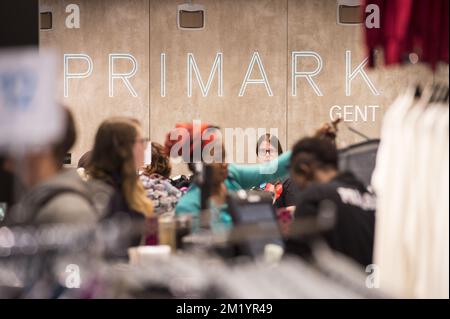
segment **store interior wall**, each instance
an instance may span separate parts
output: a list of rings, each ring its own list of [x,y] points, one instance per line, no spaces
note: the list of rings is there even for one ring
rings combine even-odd
[[[70,108],[73,112],[77,126],[77,141],[72,151],[72,165],[76,165],[82,154],[91,149],[98,126],[105,119],[112,116],[130,116],[140,119],[145,132],[149,132],[149,10],[148,1],[140,0],[94,0],[61,1],[57,0],[40,0],[40,12],[52,11],[53,23],[52,30],[40,31],[40,50],[50,48],[56,50],[58,58],[58,85],[57,96],[59,101]],[[109,97],[109,57],[110,53],[125,53],[132,54],[138,62],[138,69],[134,77],[130,81],[138,95],[137,97],[131,96],[128,90],[123,84],[116,80],[114,88],[114,97]],[[70,79],[68,87],[68,97],[64,97],[64,54],[87,54],[92,60],[93,67],[91,75],[84,79]],[[66,18],[70,15],[66,11],[66,7],[71,3],[78,4],[80,11],[80,28],[66,28]],[[87,71],[87,65],[85,61],[72,60],[69,64],[69,71],[73,73]],[[126,72],[130,70],[130,61],[123,60],[116,63],[116,72]]]
[[[223,128],[277,128],[280,140],[284,148],[291,146],[298,138],[311,133],[322,123],[330,120],[330,107],[335,106],[356,105],[364,111],[364,106],[377,105],[375,119],[351,121],[352,115],[346,123],[372,138],[379,137],[382,116],[396,96],[410,83],[429,83],[437,80],[448,84],[448,65],[441,66],[434,75],[429,67],[421,64],[379,68],[365,71],[381,95],[374,96],[362,77],[358,76],[351,82],[351,96],[345,95],[345,51],[351,50],[353,71],[366,57],[361,26],[343,26],[336,23],[336,0],[309,1],[305,0],[200,0],[193,1],[206,7],[206,28],[201,31],[183,31],[177,29],[176,20],[177,6],[182,1],[164,0],[79,0],[75,1],[40,0],[40,11],[53,11],[53,30],[40,32],[40,48],[57,48],[60,62],[58,98],[72,109],[77,121],[79,138],[72,155],[72,165],[86,151],[91,148],[96,129],[102,120],[115,114],[139,117],[148,136],[154,141],[163,142],[167,131],[178,122],[188,122],[196,119],[219,125]],[[291,95],[291,51],[315,51],[322,57],[323,69],[314,79],[324,95],[318,96],[304,78],[297,79],[297,96]],[[133,97],[120,81],[116,82],[114,98],[108,96],[108,57],[109,53],[130,53],[138,60],[138,71],[130,81],[139,96]],[[192,97],[187,97],[187,53],[193,53],[205,84],[217,52],[223,53],[223,96],[218,96],[217,76],[213,81],[208,96],[203,97],[194,75]],[[69,97],[63,95],[63,53],[86,53],[93,59],[93,72],[89,78],[69,80]],[[249,84],[243,97],[237,96],[254,52],[259,52],[273,95],[269,97],[263,84]],[[80,9],[80,29],[69,29],[65,26],[66,6],[72,3],[78,4]],[[361,137],[350,132],[345,125],[340,128],[338,144],[344,146],[362,141]],[[161,97],[161,53],[165,53],[166,65],[165,97]],[[317,62],[312,58],[299,59],[298,70],[314,70]],[[84,70],[85,65],[70,62],[71,71]],[[131,65],[117,63],[117,69],[125,72]],[[251,78],[261,77],[256,64]],[[184,168],[178,165],[173,173],[184,172]]]

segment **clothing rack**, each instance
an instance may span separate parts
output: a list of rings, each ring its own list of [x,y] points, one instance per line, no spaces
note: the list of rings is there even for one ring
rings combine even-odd
[[[377,195],[377,212],[374,257],[374,263],[378,265],[381,275],[381,284],[393,294],[403,298],[448,298],[449,288],[448,284],[449,246],[449,168],[448,164],[449,148],[449,132],[448,85],[419,85],[411,86],[394,101],[384,116],[381,133],[381,141],[378,151],[372,185]]]
[[[34,251],[30,254],[31,245],[11,245],[8,258],[4,245],[0,259],[0,290],[9,284],[9,288],[18,289],[22,288],[21,293],[14,290],[18,298],[214,298],[377,298],[381,296],[365,287],[365,275],[360,269],[345,258],[329,251],[323,247],[315,249],[315,262],[311,263],[294,256],[286,256],[278,262],[269,263],[263,259],[252,260],[240,257],[230,260],[225,260],[207,250],[182,251],[170,256],[168,260],[156,259],[147,264],[131,265],[120,261],[104,258],[104,245],[95,245],[92,240],[93,228],[84,226],[71,226],[52,231],[67,238],[62,241],[54,240],[55,245],[51,245],[41,238],[38,242],[43,247],[34,246]],[[80,289],[66,289],[59,276],[69,264],[75,263],[83,271],[83,281]],[[10,229],[13,236],[24,235],[26,230],[31,236],[38,236],[33,228]],[[98,233],[120,231],[119,225],[111,223],[106,227],[96,227]],[[335,269],[330,270],[328,264],[336,265]],[[39,231],[46,233],[45,227]],[[16,278],[14,284],[10,278]],[[3,236],[0,241],[5,244]],[[115,236],[119,241],[121,236]],[[28,281],[20,283],[24,279]]]

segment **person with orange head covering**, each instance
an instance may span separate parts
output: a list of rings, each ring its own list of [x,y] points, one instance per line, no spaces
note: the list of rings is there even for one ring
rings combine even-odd
[[[218,127],[206,124],[199,125],[196,127],[190,124],[177,124],[175,128],[167,134],[165,145],[167,153],[172,157],[182,156],[191,171],[195,173],[195,162],[207,163],[212,169],[212,176],[209,182],[211,186],[209,202],[210,209],[217,212],[218,218],[215,225],[219,228],[229,228],[233,223],[227,211],[226,198],[227,192],[245,189],[250,189],[265,182],[279,180],[288,174],[288,164],[290,160],[290,151],[284,153],[276,159],[270,162],[253,165],[241,165],[225,162],[225,150]],[[187,192],[179,201],[175,210],[177,215],[187,213],[199,216],[201,208],[201,193],[198,186],[192,185]]]

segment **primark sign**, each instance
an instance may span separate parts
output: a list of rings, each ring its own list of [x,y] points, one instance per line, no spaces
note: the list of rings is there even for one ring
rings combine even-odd
[[[264,61],[256,50],[249,58],[248,62],[243,67],[243,76],[238,92],[224,92],[223,78],[224,72],[224,56],[223,52],[218,52],[211,58],[209,72],[201,73],[198,66],[199,62],[193,53],[186,53],[186,63],[185,74],[185,92],[167,92],[166,83],[170,76],[166,71],[166,64],[169,58],[164,52],[160,54],[160,66],[159,70],[160,80],[160,96],[164,98],[171,94],[185,94],[187,98],[193,97],[194,83],[195,81],[203,98],[214,95],[222,97],[227,93],[242,97],[254,86],[262,86],[268,98],[273,97],[275,93],[272,88],[271,81],[265,70]],[[324,95],[317,77],[323,70],[323,60],[319,53],[312,51],[292,51],[290,55],[290,74],[291,82],[289,94],[294,97],[301,94],[298,88],[301,81],[305,83],[304,90],[308,89],[313,91],[315,95],[320,96]],[[119,84],[125,86],[131,97],[138,97],[139,93],[132,84],[133,80],[139,69],[138,61],[131,53],[108,53],[108,96],[114,99],[115,89]],[[83,53],[65,53],[64,58],[64,97],[70,97],[70,84],[74,81],[81,81],[90,77],[95,71],[95,67],[90,55]],[[368,62],[368,57],[362,61],[352,61],[352,50],[346,50],[343,59],[345,66],[345,96],[352,96],[352,81],[359,76],[365,83],[368,93],[374,96],[380,95],[378,90],[366,72],[365,67]],[[366,105],[362,106],[354,105],[333,105],[330,109],[330,118],[334,119],[338,116],[347,121],[354,120],[375,121],[379,105]],[[299,67],[301,59],[312,59],[315,63],[314,67],[305,70]],[[119,72],[116,65],[120,60],[128,65],[128,70]],[[78,60],[77,71],[72,64]],[[214,83],[217,90],[211,90]]]

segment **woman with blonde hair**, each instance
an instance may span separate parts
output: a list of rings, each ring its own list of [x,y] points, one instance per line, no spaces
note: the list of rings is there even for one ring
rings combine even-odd
[[[106,120],[102,122],[96,134],[94,146],[87,170],[90,179],[100,180],[112,187],[114,191],[105,214],[104,218],[117,217],[128,217],[133,221],[141,222],[144,227],[146,217],[150,217],[153,212],[153,206],[151,201],[147,198],[145,190],[138,176],[138,169],[142,167],[144,163],[144,154],[148,141],[143,135],[141,126],[137,120],[131,118],[121,117],[114,117]],[[137,236],[128,244],[137,246],[140,242],[140,237]]]

